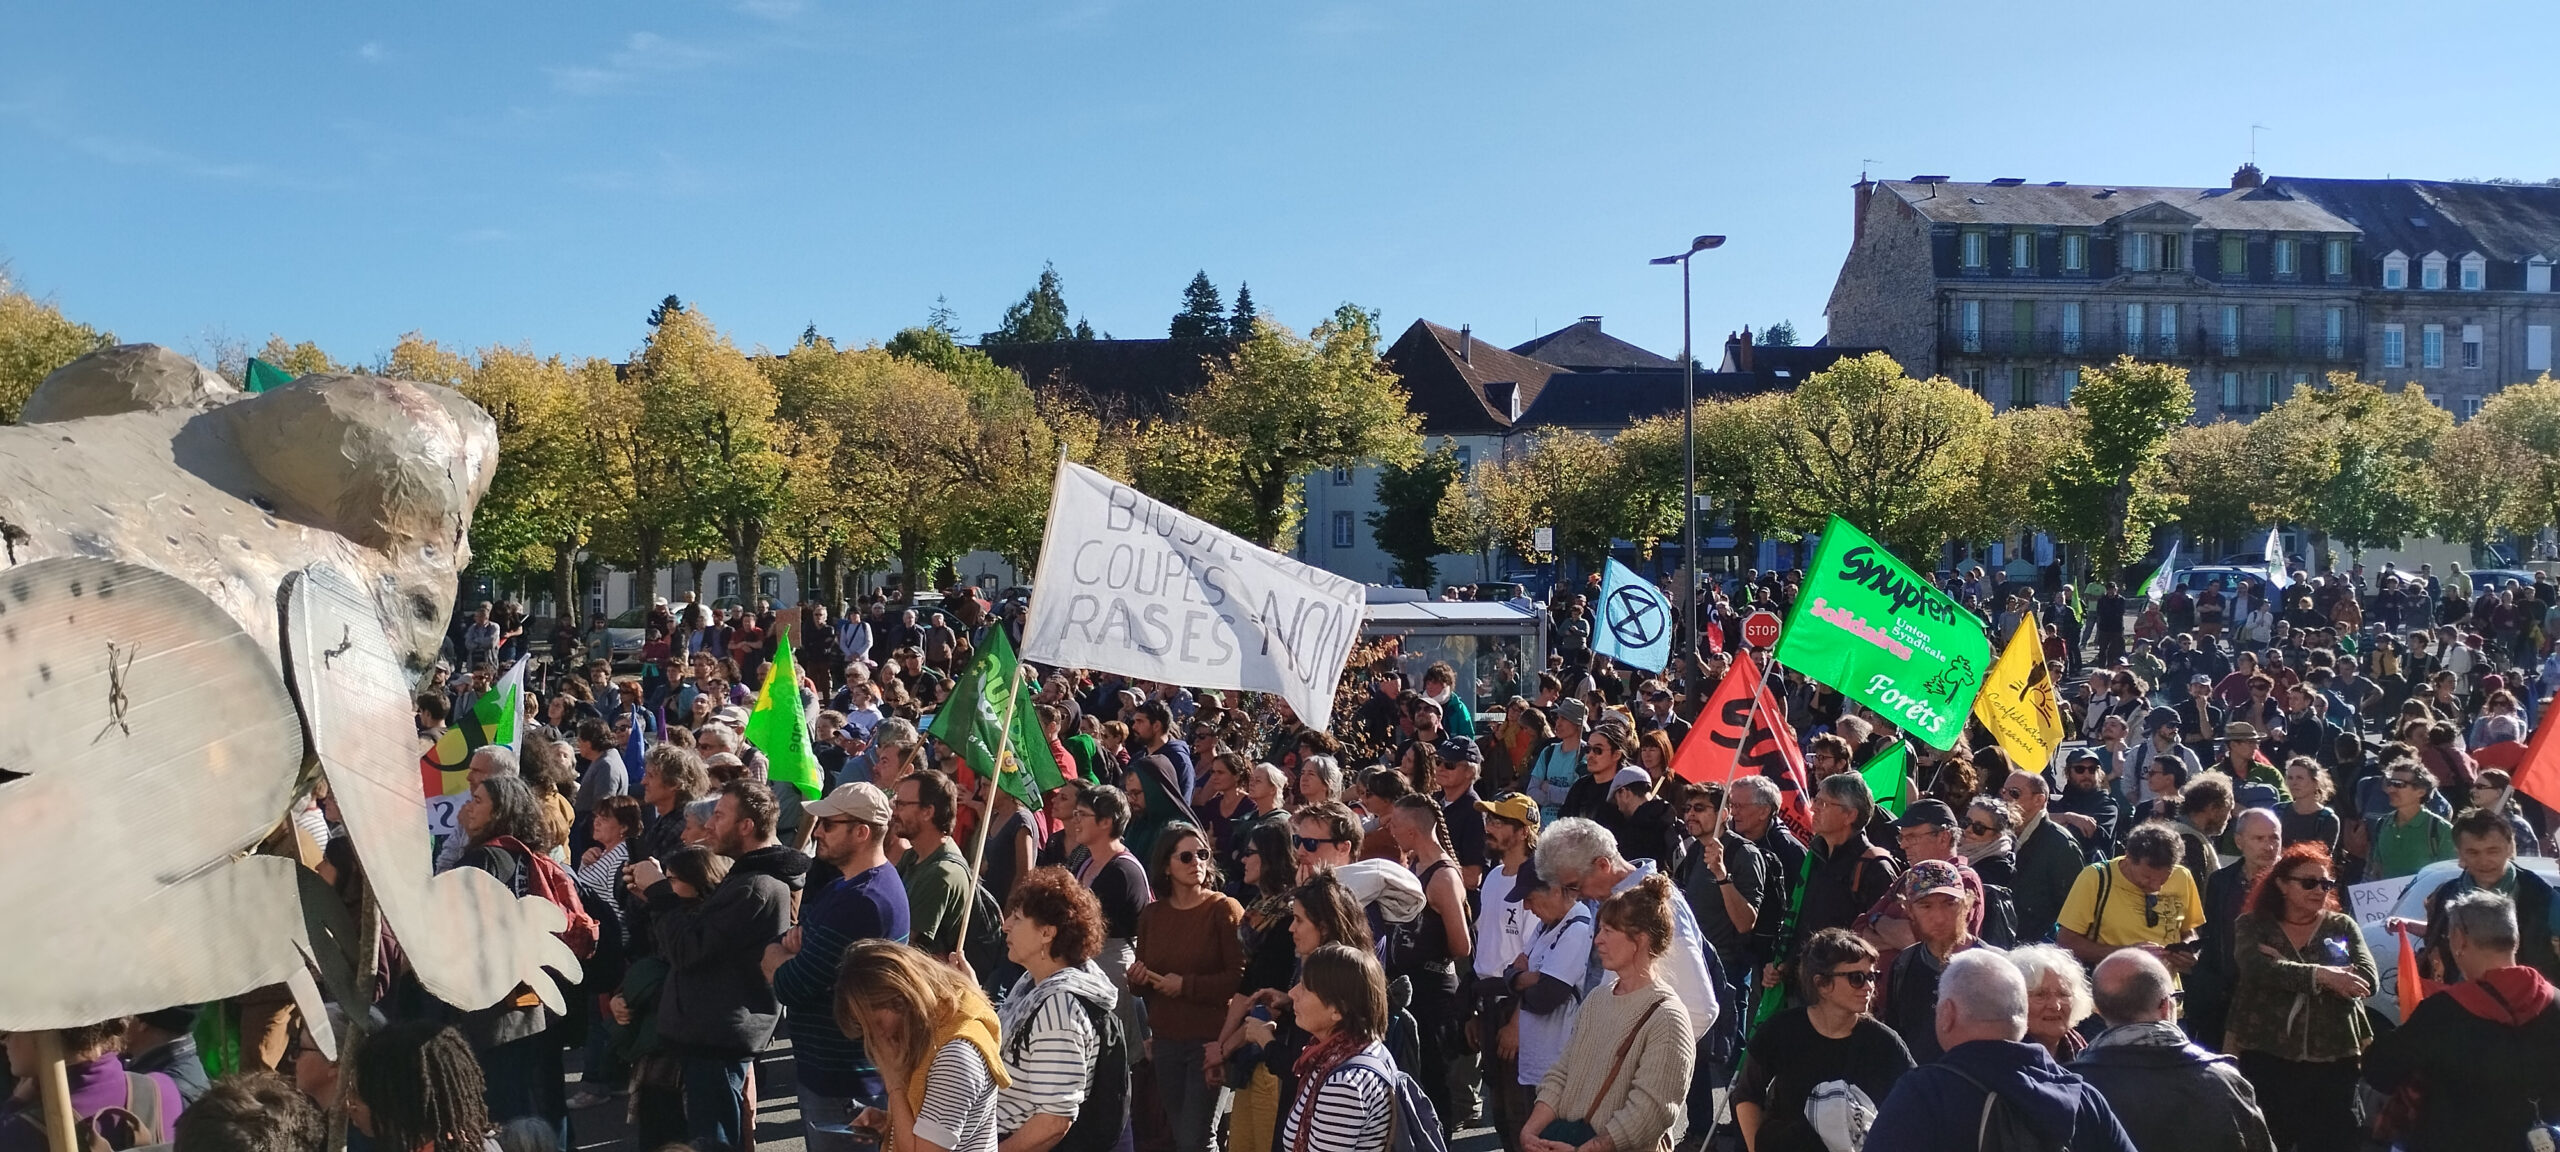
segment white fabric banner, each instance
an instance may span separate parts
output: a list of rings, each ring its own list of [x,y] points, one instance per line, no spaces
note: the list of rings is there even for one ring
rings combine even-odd
[[[1047,665],[1101,670],[1183,686],[1276,693],[1312,728],[1327,728],[1340,675],[1365,614],[1364,586],[1253,544],[1091,469],[1062,460],[1058,472],[1020,656]]]

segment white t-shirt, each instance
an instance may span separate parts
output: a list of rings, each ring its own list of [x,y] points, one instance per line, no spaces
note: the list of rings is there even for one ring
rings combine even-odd
[[[1497,866],[1487,872],[1482,881],[1480,906],[1476,919],[1473,956],[1475,974],[1479,977],[1496,977],[1524,950],[1528,931],[1537,921],[1512,894],[1517,882],[1516,872],[1507,872]]]
[[[966,1041],[954,1039],[938,1049],[929,1068],[924,1096],[917,1104],[913,1135],[954,1152],[994,1152],[999,1142],[996,1121],[996,1093],[985,1062],[977,1048]]]
[[[1595,926],[1591,909],[1578,903],[1565,918],[1552,925],[1538,924],[1526,943],[1529,970],[1562,982],[1585,994],[1591,989],[1593,970],[1590,962]],[[1569,1040],[1580,1005],[1580,996],[1544,1016],[1524,1008],[1519,1014],[1517,1065],[1519,1083],[1532,1086],[1542,1083],[1549,1068],[1561,1054]]]

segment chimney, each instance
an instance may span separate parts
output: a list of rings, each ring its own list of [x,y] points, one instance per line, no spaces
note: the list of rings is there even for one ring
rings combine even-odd
[[[1462,362],[1471,364],[1472,338],[1471,325],[1462,325],[1461,338],[1459,349]]]
[[[1595,332],[1601,330],[1602,315],[1584,315],[1579,318],[1579,323],[1589,325]]]
[[[2236,170],[2231,178],[2231,188],[2235,190],[2256,188],[2262,186],[2264,182],[2261,170],[2252,162],[2245,163]]]
[[[1753,333],[1746,325],[1741,331],[1738,338],[1740,351],[1738,366],[1739,371],[1749,373],[1754,371]]]
[[[1869,201],[1875,184],[1862,173],[1860,181],[1853,185],[1853,247],[1862,240],[1868,213]]]

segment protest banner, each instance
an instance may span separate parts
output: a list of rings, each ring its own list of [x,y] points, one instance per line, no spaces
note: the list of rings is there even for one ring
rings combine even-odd
[[[1091,469],[1060,461],[1021,656],[1037,663],[1109,671],[1167,684],[1278,693],[1311,728],[1327,727],[1340,674],[1363,621],[1366,594],[1360,584],[1250,543]]]
[[[1992,664],[1972,709],[2016,767],[2038,773],[2049,764],[2063,737],[2062,717],[2042,645],[2042,630],[2032,610],[2023,614],[1998,659]]]
[[[1592,630],[1592,650],[1625,666],[1658,673],[1666,666],[1671,646],[1673,611],[1664,593],[1613,558],[1606,561],[1605,576],[1598,607],[1597,627]]]
[[[2360,926],[2379,926],[2387,920],[2414,879],[2410,876],[2355,884],[2347,888],[2348,910]]]
[[[1981,619],[1935,588],[1846,521],[1832,517],[1782,634],[1774,657],[1784,665],[1837,690],[1937,749],[1951,749],[1959,737],[1991,655]]]
[[[521,657],[456,717],[420,757],[421,782],[427,799],[427,819],[430,836],[437,841],[458,832],[457,813],[468,797],[467,772],[471,756],[481,747],[493,744],[521,753],[523,693],[528,657]],[[626,766],[637,776],[638,764]]]

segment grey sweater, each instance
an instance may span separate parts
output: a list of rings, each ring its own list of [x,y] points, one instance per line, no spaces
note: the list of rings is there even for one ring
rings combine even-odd
[[[1695,1051],[1686,1010],[1658,977],[1642,990],[1619,995],[1614,977],[1585,997],[1567,1045],[1538,1088],[1537,1101],[1549,1105],[1559,1118],[1584,1120],[1610,1136],[1613,1148],[1647,1150],[1677,1126],[1692,1074]],[[1603,1099],[1592,1099],[1601,1090],[1622,1043],[1651,1006],[1660,1004],[1639,1035]]]

